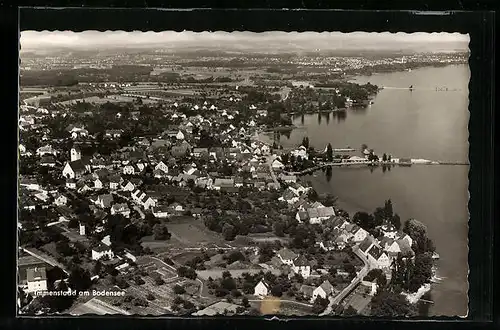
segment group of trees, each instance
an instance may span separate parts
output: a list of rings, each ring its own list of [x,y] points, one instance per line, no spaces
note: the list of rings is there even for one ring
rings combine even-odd
[[[415,316],[415,310],[405,297],[399,293],[388,290],[383,289],[378,291],[372,299],[370,304],[371,308],[371,315],[382,317],[408,317]]]
[[[197,275],[196,271],[192,268],[190,267],[182,266],[177,269],[177,273],[180,277],[184,277],[192,280],[196,279]]]
[[[377,207],[373,214],[370,214],[366,212],[358,212],[354,214],[353,218],[353,222],[360,226],[362,228],[372,233],[376,233],[376,227],[386,224],[387,225],[393,225],[398,231],[401,226],[401,222],[400,218],[398,214],[393,212],[393,207],[390,199],[385,201],[384,207]]]
[[[416,292],[420,287],[426,283],[428,283],[432,276],[432,265],[433,265],[431,256],[427,254],[416,254],[415,259],[407,259],[400,256],[394,261],[392,275],[391,285],[399,290],[405,290],[411,292]]]
[[[387,284],[387,280],[386,276],[382,270],[377,268],[369,271],[367,275],[365,276],[364,280],[368,281],[372,281],[376,282],[379,288],[380,289],[384,288]]]

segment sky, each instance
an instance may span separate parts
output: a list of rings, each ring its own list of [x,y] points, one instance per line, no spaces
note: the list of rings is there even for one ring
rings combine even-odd
[[[144,48],[149,47],[173,48],[180,47],[195,47],[248,49],[271,50],[333,50],[338,49],[361,50],[410,49],[431,51],[464,50],[468,49],[469,36],[457,33],[377,33],[357,32],[351,33],[329,32],[266,32],[262,33],[246,32],[194,32],[186,31],[182,32],[168,31],[163,32],[87,31],[81,32],[63,31],[22,31],[20,41],[22,50],[48,50],[52,48],[93,49],[100,49],[122,47]]]

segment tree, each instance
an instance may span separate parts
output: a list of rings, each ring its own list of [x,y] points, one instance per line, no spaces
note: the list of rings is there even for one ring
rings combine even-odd
[[[410,219],[405,222],[403,232],[407,233],[413,240],[414,249],[416,253],[434,252],[435,248],[433,243],[427,236],[427,227],[421,222],[415,219]]]
[[[259,249],[259,261],[260,263],[264,263],[270,261],[273,256],[274,256],[274,252],[272,246],[269,244],[262,244]]]
[[[314,301],[312,309],[312,312],[315,314],[319,314],[323,312],[325,310],[329,303],[329,299],[325,299],[320,296],[318,296]]]
[[[276,236],[280,237],[284,237],[285,234],[284,233],[285,225],[282,223],[284,222],[276,221],[273,225],[273,230]]]
[[[171,235],[169,232],[167,227],[163,224],[155,224],[153,227],[153,235],[155,240],[166,240],[170,239]]]
[[[375,218],[371,215],[365,212],[357,212],[353,217],[353,222],[360,226],[362,228],[368,231],[374,230],[375,226]]]
[[[309,149],[309,139],[308,137],[304,137],[301,144],[303,146],[307,149]]]
[[[242,304],[244,307],[248,307],[250,306],[249,301],[249,300],[246,296],[242,298]]]
[[[84,291],[91,287],[92,282],[89,275],[88,271],[85,270],[78,266],[75,266],[71,271],[68,280],[69,287],[73,290],[80,291]]]
[[[386,162],[387,160],[387,155],[388,154],[384,153],[382,158],[383,162]]]
[[[227,263],[230,264],[236,261],[245,261],[246,259],[245,255],[240,251],[231,251],[227,257]]]
[[[405,317],[412,316],[413,311],[409,303],[403,295],[386,290],[381,290],[371,299],[371,313],[373,316],[384,317]]]
[[[195,269],[188,267],[182,266],[177,269],[177,272],[180,277],[184,277],[195,280],[197,276]]]
[[[326,155],[327,161],[333,161],[333,149],[331,144],[329,143],[328,143],[326,151]]]
[[[179,285],[175,285],[173,289],[174,293],[177,294],[182,294],[186,292],[186,291],[183,287]]]
[[[392,202],[390,199],[385,201],[384,210],[386,220],[387,219],[392,219],[393,215],[393,207]]]
[[[222,234],[225,240],[230,241],[234,240],[234,239],[236,236],[236,231],[234,226],[226,222],[222,228]]]
[[[399,230],[401,227],[401,222],[400,217],[397,213],[395,214],[394,215],[391,220],[391,224],[397,229],[395,230]]]
[[[231,277],[226,277],[221,280],[221,287],[229,292],[232,290],[236,289],[236,284],[235,280]]]
[[[279,284],[277,284],[271,287],[271,294],[276,297],[281,297],[283,293],[283,289],[281,285]]]

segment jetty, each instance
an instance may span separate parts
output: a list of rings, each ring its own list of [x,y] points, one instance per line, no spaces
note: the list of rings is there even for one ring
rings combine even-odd
[[[465,166],[470,164],[466,162],[452,162],[448,161],[444,162],[416,159],[412,159],[408,162],[400,162],[397,160],[383,162],[383,161],[373,162],[368,160],[364,161],[354,161],[332,162],[324,162],[312,167],[305,169],[301,171],[283,171],[289,175],[303,175],[314,172],[323,168],[328,167],[361,166],[365,166],[369,167],[376,166],[408,166],[417,165],[417,166],[424,165],[458,165]]]

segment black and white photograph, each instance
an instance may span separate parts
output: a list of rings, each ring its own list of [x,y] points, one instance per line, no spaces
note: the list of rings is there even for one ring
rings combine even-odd
[[[281,316],[346,317],[361,316],[399,318],[449,316],[468,316],[469,125],[469,35],[460,33],[320,32],[258,32],[37,31],[20,31],[19,78],[17,315],[21,316],[88,315],[177,316],[191,317],[277,315]]]

